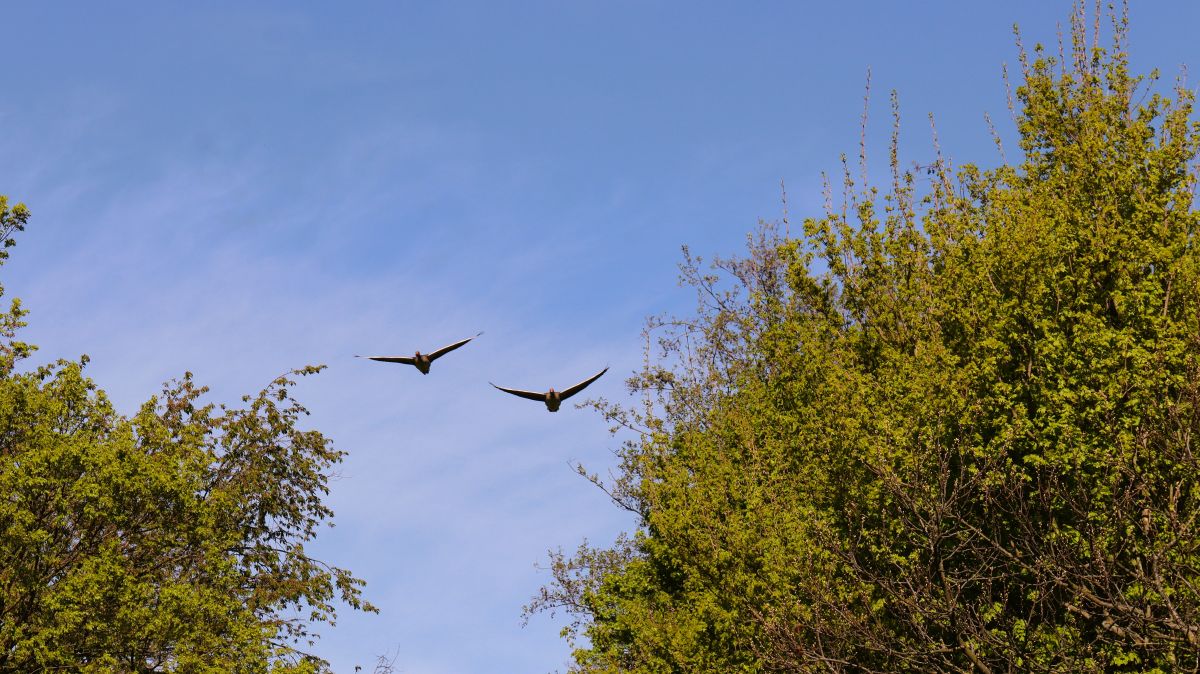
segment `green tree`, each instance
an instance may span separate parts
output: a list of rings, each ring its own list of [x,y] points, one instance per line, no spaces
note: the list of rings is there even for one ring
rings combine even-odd
[[[1014,106],[1023,158],[989,170],[937,161],[925,169],[901,171],[893,135],[891,185],[882,191],[845,176],[843,205],[805,223],[797,238],[765,225],[743,259],[717,260],[711,271],[688,255],[682,275],[701,298],[696,316],[650,322],[646,367],[629,382],[639,404],[596,403],[617,427],[630,429],[615,482],[599,484],[641,524],[616,546],[552,555],[553,579],[526,612],[564,610],[573,617],[565,629],[579,672],[1163,672],[1200,670],[1200,466],[1192,446],[1200,426],[1200,262],[1194,194],[1200,126],[1191,120],[1193,94],[1177,85],[1172,100],[1153,92],[1154,80],[1130,76],[1125,48],[1126,18],[1114,13],[1112,47],[1101,50],[1077,6],[1064,60],[1037,48],[1021,57],[1023,79]]]
[[[361,598],[361,582],[346,571],[307,556],[304,546],[332,513],[323,502],[331,467],[343,457],[321,433],[298,427],[306,411],[291,397],[292,375],[311,375],[321,368],[309,366],[281,377],[237,408],[201,403],[204,392],[189,375],[168,385],[131,417],[121,416],[83,371],[87,359],[60,362],[21,373],[14,367],[32,348],[14,339],[25,312],[16,300],[0,319],[0,672],[177,672],[182,673],[325,672],[327,664],[302,650],[313,642],[312,625],[335,619],[335,601],[363,610],[375,610]],[[0,262],[29,218],[27,209],[0,196]]]

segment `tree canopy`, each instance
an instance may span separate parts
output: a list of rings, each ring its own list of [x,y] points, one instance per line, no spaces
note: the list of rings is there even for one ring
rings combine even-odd
[[[323,660],[305,652],[315,636],[312,625],[334,621],[337,601],[356,609],[375,610],[361,596],[362,582],[346,571],[307,556],[304,546],[332,514],[324,502],[331,467],[343,457],[320,432],[299,427],[306,410],[290,394],[295,375],[313,375],[320,367],[306,367],[280,377],[236,408],[203,403],[204,389],[187,376],[169,383],[130,417],[117,413],[101,389],[84,374],[86,357],[18,372],[17,365],[33,348],[16,340],[25,312],[15,300],[0,318],[0,672],[74,671],[79,672],[312,673],[329,671]],[[0,197],[0,263],[29,219],[28,209]]]
[[[684,252],[683,279],[700,297],[695,315],[649,322],[646,366],[628,382],[638,403],[596,405],[626,434],[615,481],[594,480],[638,520],[637,530],[614,545],[552,555],[553,579],[526,611],[566,611],[577,672],[1037,672],[1190,671],[1200,668],[1200,470],[1191,442],[1200,425],[1200,273],[1194,193],[1200,126],[1191,119],[1193,94],[1180,83],[1168,97],[1128,69],[1125,16],[1113,14],[1111,45],[1103,49],[1078,8],[1064,49],[1021,51],[1021,76],[1013,104],[1021,157],[992,168],[937,160],[924,168],[902,169],[893,134],[890,185],[880,190],[844,174],[844,200],[794,233],[768,223],[751,239],[747,256],[706,264]]]

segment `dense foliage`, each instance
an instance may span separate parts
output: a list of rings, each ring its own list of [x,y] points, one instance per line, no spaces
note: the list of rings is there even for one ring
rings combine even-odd
[[[332,620],[339,600],[359,609],[374,610],[360,596],[361,582],[345,571],[306,556],[304,545],[332,513],[323,503],[330,468],[341,456],[319,432],[297,428],[305,410],[289,395],[290,376],[280,377],[258,395],[244,397],[245,408],[214,407],[199,401],[204,391],[188,377],[168,385],[130,418],[117,414],[101,390],[83,374],[86,358],[18,372],[15,366],[32,348],[15,339],[24,311],[16,301],[0,318],[0,672],[171,672],[188,673],[327,672],[325,662],[302,651],[312,640],[311,624]],[[0,197],[0,234],[6,250],[28,219],[28,211]],[[311,366],[290,374],[307,375],[320,369]]]
[[[1013,102],[1023,158],[989,170],[938,161],[920,170],[902,171],[892,144],[893,183],[883,192],[846,177],[844,205],[806,222],[796,237],[766,225],[742,259],[718,260],[711,272],[689,256],[682,269],[701,299],[696,316],[650,322],[646,368],[629,382],[641,404],[600,406],[617,425],[631,430],[615,482],[596,481],[640,521],[635,533],[612,546],[553,556],[554,580],[526,610],[564,610],[579,672],[1039,672],[1196,671],[1200,664],[1200,469],[1191,441],[1200,430],[1200,263],[1194,193],[1200,126],[1191,121],[1192,94],[1180,85],[1170,101],[1127,70],[1124,17],[1115,16],[1112,48],[1098,49],[1077,12],[1064,59],[1036,50],[1021,60],[1024,79]]]

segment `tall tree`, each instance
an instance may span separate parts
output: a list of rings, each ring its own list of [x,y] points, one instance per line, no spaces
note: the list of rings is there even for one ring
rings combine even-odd
[[[321,368],[307,367],[278,378],[257,395],[243,397],[243,407],[214,406],[200,401],[205,391],[188,376],[169,384],[130,418],[116,412],[104,394],[83,372],[87,357],[17,373],[16,365],[32,348],[15,339],[25,313],[16,300],[0,319],[0,672],[177,672],[182,673],[325,672],[328,665],[304,650],[313,642],[312,625],[333,620],[338,600],[356,609],[375,610],[361,598],[361,582],[346,571],[307,556],[305,546],[332,512],[324,503],[330,468],[343,457],[320,432],[299,428],[306,411],[291,397],[292,375],[311,375]],[[0,235],[6,251],[28,220],[28,209],[0,197]]]
[[[1193,94],[1180,84],[1170,101],[1128,70],[1125,16],[1114,13],[1111,48],[1102,50],[1078,5],[1064,56],[1021,51],[1023,81],[1014,106],[1023,158],[991,170],[937,162],[920,170],[901,171],[893,135],[891,186],[882,192],[846,176],[844,205],[806,222],[797,239],[767,225],[742,259],[718,260],[712,273],[688,256],[682,271],[701,299],[696,316],[651,323],[655,349],[629,385],[642,401],[632,407],[598,403],[609,419],[634,432],[622,448],[621,474],[605,487],[617,504],[639,515],[638,531],[615,546],[552,556],[554,579],[526,610],[566,610],[579,672],[1026,672],[1194,671],[1200,667],[1200,469],[1192,444],[1200,425],[1200,216],[1194,205],[1200,126],[1191,120]]]

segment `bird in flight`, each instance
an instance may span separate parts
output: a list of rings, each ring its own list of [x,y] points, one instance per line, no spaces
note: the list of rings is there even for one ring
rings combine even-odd
[[[492,384],[496,389],[527,399],[544,402],[549,412],[558,411],[562,401],[578,393],[607,372],[610,367],[606,367],[599,373],[560,392],[552,388],[545,392],[536,392],[502,387]]]
[[[446,354],[466,344],[483,333],[482,331],[476,335],[448,345],[427,354],[422,354],[418,349],[413,356],[355,356],[361,358],[365,358],[376,361],[414,365],[422,374],[428,374],[433,361]]]

